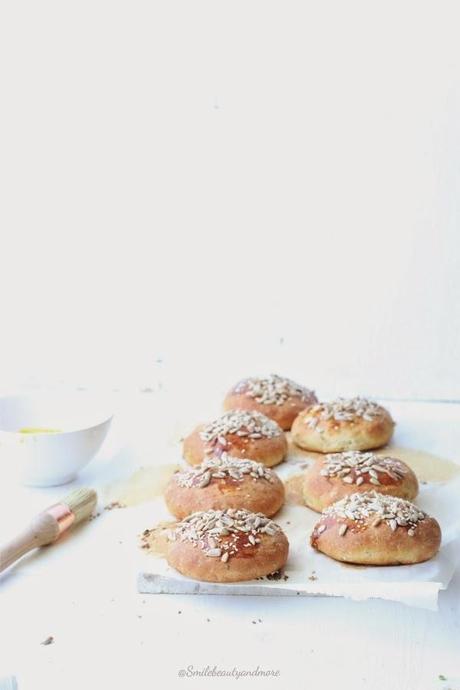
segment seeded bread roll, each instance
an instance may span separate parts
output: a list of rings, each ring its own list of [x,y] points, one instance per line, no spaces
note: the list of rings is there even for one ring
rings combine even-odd
[[[289,547],[287,538],[281,528],[264,515],[243,510],[230,509],[223,511],[215,511],[199,512],[191,515],[180,523],[170,532],[167,553],[167,560],[170,565],[184,575],[196,580],[221,583],[252,580],[276,572],[285,566],[287,560]]]
[[[371,452],[350,451],[342,453],[328,455],[315,461],[305,472],[303,482],[303,495],[306,506],[316,511],[320,512],[336,501],[356,492],[364,492],[372,490],[410,500],[414,499],[418,492],[418,483],[416,475],[404,462],[395,458],[379,456]]]
[[[441,542],[441,530],[436,520],[425,513],[412,503],[399,498],[388,496],[372,491],[365,493],[355,493],[335,503],[324,511],[311,536],[312,547],[338,561],[364,565],[393,565],[414,564],[428,560],[436,554]]]
[[[243,409],[253,411],[258,411],[276,422],[284,430],[289,430],[296,416],[307,407],[318,401],[314,392],[295,383],[289,379],[273,374],[264,378],[248,378],[241,381],[229,391],[224,401],[224,410]]]
[[[248,458],[261,463],[268,467],[278,464],[283,460],[287,452],[287,442],[283,431],[277,424],[260,413],[238,410],[234,410],[226,413],[219,418],[206,425],[198,426],[190,435],[185,438],[183,446],[183,455],[186,461],[192,465],[200,464],[206,456],[218,456],[224,451],[235,457]]]
[[[194,512],[210,510],[224,510],[229,508],[244,509],[269,516],[274,515],[284,503],[284,485],[275,473],[260,463],[232,457],[224,452],[221,457],[206,458],[199,466],[175,474],[168,483],[164,495],[168,508],[175,517],[182,519]]]
[[[332,402],[315,404],[299,414],[292,425],[292,438],[295,444],[307,450],[325,453],[332,453],[350,450],[366,450],[380,447],[386,444],[390,440],[395,425],[388,411],[383,407],[363,398],[345,399],[340,398]]]

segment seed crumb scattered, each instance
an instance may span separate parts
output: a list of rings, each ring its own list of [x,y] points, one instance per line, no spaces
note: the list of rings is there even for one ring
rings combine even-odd
[[[50,645],[54,643],[54,637],[52,636],[48,636],[45,640],[41,642],[41,645],[46,646]]]
[[[112,501],[111,503],[107,504],[104,508],[104,510],[109,511],[116,509],[120,509],[125,508],[127,506],[118,501]]]

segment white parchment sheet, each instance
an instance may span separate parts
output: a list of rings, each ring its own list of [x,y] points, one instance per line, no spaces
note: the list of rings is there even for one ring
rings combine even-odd
[[[290,545],[290,552],[285,574],[289,579],[254,581],[235,584],[220,584],[200,583],[185,578],[168,566],[164,559],[145,554],[138,582],[140,592],[165,593],[233,594],[312,595],[346,596],[356,599],[365,599],[373,597],[401,601],[410,604],[435,609],[439,590],[447,587],[458,561],[460,542],[460,480],[438,487],[422,487],[418,503],[426,511],[437,516],[443,530],[443,543],[440,551],[435,558],[427,562],[410,566],[378,567],[348,566],[335,561],[311,548],[309,544],[309,535],[319,515],[302,506],[286,506],[274,519],[286,532]],[[160,498],[150,505],[151,524],[170,518]]]
[[[212,584],[193,581],[182,576],[167,565],[165,559],[144,553],[141,561],[138,582],[139,591],[156,593],[233,594],[290,596],[315,595],[344,596],[359,600],[375,597],[403,602],[407,604],[432,609],[436,609],[439,590],[447,588],[460,558],[460,475],[443,481],[422,481],[416,503],[424,510],[438,519],[443,533],[442,546],[437,556],[428,562],[409,566],[379,567],[353,566],[337,562],[311,548],[309,544],[309,536],[319,515],[307,508],[296,505],[287,505],[273,518],[286,532],[290,545],[289,559],[284,574],[288,578],[277,580],[262,580],[233,584]],[[452,426],[452,410],[439,404],[435,429],[437,433],[432,440],[427,437],[424,417],[427,410],[418,404],[419,412],[399,435],[405,446],[438,453],[445,449],[448,459],[455,461],[456,444],[454,439],[459,436],[457,423]],[[300,473],[308,460],[293,452],[286,463],[274,468],[283,480]],[[160,497],[151,506],[151,521],[144,527],[153,527],[156,522],[171,519]],[[177,447],[176,463],[180,457],[180,451]]]

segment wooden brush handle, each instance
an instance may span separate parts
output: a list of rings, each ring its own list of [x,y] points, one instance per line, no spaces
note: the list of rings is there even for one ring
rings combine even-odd
[[[57,520],[45,511],[34,518],[30,526],[20,534],[8,543],[0,547],[0,573],[21,557],[30,551],[36,548],[53,542],[59,535],[59,526]]]

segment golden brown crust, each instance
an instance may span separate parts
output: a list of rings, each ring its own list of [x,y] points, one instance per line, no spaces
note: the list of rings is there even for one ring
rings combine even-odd
[[[363,565],[388,565],[411,564],[422,562],[432,558],[438,551],[441,541],[441,530],[436,520],[419,509],[415,504],[397,497],[380,494],[373,490],[365,493],[356,492],[326,508],[311,535],[311,546],[336,560]]]
[[[357,527],[349,521],[333,517],[329,517],[318,522],[311,537],[311,546],[336,560],[350,563],[366,565],[390,565],[413,564],[431,559],[438,552],[441,541],[441,531],[439,525],[435,519],[431,517],[426,518],[419,523],[414,536],[409,536],[407,530],[399,528],[394,531],[384,522],[374,528],[370,523],[363,527]],[[341,537],[339,530],[342,524],[347,524],[348,528],[345,534]],[[318,527],[325,523],[328,527],[323,533],[318,535]]]
[[[258,402],[253,398],[249,397],[244,393],[229,392],[224,400],[224,410],[243,409],[260,412],[271,419],[277,422],[283,430],[289,430],[294,420],[300,412],[312,404],[313,400],[309,402],[304,400],[299,396],[292,396],[281,405],[271,404],[263,404]]]
[[[396,496],[411,501],[418,495],[418,483],[416,475],[406,464],[401,461],[394,459],[396,467],[400,467],[403,472],[402,476],[394,478],[382,472],[377,473],[380,484],[376,485],[370,481],[371,477],[368,472],[359,475],[364,479],[359,486],[344,482],[342,478],[337,476],[325,476],[320,473],[326,469],[328,455],[313,462],[305,472],[303,482],[303,497],[306,506],[318,512],[322,511],[327,507],[346,496],[356,492],[364,492],[375,490],[380,493]],[[350,474],[355,479],[353,469]]]
[[[183,448],[183,457],[189,464],[194,465],[200,464],[206,455],[215,454],[224,451],[236,457],[247,458],[262,463],[267,467],[271,467],[280,463],[284,458],[287,453],[288,446],[284,433],[271,438],[264,438],[254,439],[246,436],[242,437],[235,434],[225,434],[224,436],[226,443],[225,448],[218,444],[208,453],[206,453],[206,444],[200,436],[200,432],[205,428],[205,425],[200,425],[190,434],[184,439]]]
[[[178,484],[177,475],[173,476],[165,489],[164,496],[168,508],[175,517],[181,519],[194,512],[211,510],[224,510],[230,508],[243,508],[256,513],[260,512],[270,517],[280,509],[284,502],[284,485],[274,472],[267,470],[271,475],[270,480],[262,478],[256,480],[250,476],[245,476],[240,481],[228,476],[221,478],[212,478],[207,486],[201,487],[197,486],[185,487]]]
[[[249,377],[238,382],[228,393],[224,401],[224,410],[243,410],[256,411],[275,421],[284,430],[289,430],[296,416],[305,408],[317,402],[315,392],[296,383],[290,379],[274,374],[263,377]]]
[[[168,544],[167,559],[169,564],[183,575],[199,581],[222,583],[245,581],[254,579],[268,575],[284,567],[287,561],[289,546],[287,538],[283,532],[279,531],[274,535],[261,535],[259,544],[241,550],[226,562],[215,558],[210,558],[197,546],[189,542],[174,541]]]
[[[291,432],[294,443],[300,447],[306,450],[324,453],[332,453],[350,450],[366,450],[380,447],[388,443],[393,433],[394,423],[386,408],[379,406],[379,415],[371,419],[366,419],[362,417],[356,417],[350,420],[321,419],[315,411],[315,405],[301,412],[294,421]],[[314,422],[314,426],[309,425]]]

